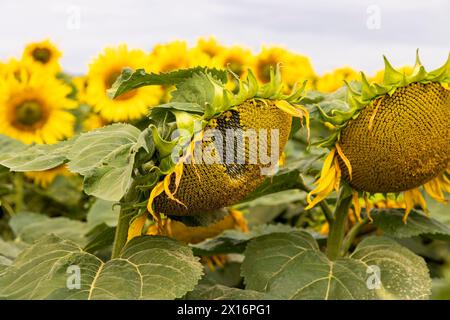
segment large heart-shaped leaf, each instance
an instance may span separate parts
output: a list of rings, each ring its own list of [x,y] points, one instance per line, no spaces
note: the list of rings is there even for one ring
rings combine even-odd
[[[193,289],[202,275],[202,266],[193,255],[190,248],[171,239],[160,237],[139,237],[132,240],[125,246],[119,258],[111,260],[105,263],[93,255],[84,251],[73,242],[51,235],[43,238],[21,253],[12,265],[2,270],[0,276],[0,298],[13,299],[171,299],[180,298]]]
[[[273,234],[260,237],[251,241],[246,250],[242,270],[247,289],[268,293],[281,299],[418,299],[427,298],[430,294],[431,282],[426,265],[423,259],[390,239],[381,237],[368,238],[361,242],[351,256],[331,261],[321,252],[312,236],[305,232],[296,232],[291,233]]]
[[[114,201],[119,201],[127,191],[132,181],[132,172],[137,151],[143,145],[137,144],[141,131],[134,126],[127,124],[114,124],[81,135],[74,144],[68,156],[70,161],[69,166],[70,171],[79,173],[85,177],[84,184],[85,192],[105,200]]]

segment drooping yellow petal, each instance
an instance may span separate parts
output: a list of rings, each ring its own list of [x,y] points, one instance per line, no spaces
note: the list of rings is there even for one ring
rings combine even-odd
[[[335,158],[335,183],[334,188],[337,193],[339,190],[341,178],[341,171],[338,160],[339,159]]]
[[[373,219],[371,215],[371,211],[373,207],[373,206],[368,197],[367,193],[364,192],[364,198],[366,214],[371,224],[372,222],[373,224]]]
[[[301,119],[305,118],[305,123],[307,131],[307,140],[309,143],[310,137],[310,121],[309,114],[308,110],[304,107],[299,105],[294,106],[288,102],[284,100],[278,100],[274,103],[279,109],[285,112],[294,117],[297,117]]]
[[[150,213],[157,222],[159,219],[155,212],[154,212],[152,204],[153,204],[154,199],[158,196],[163,192],[164,192],[164,181],[159,181],[156,186],[152,189],[147,206],[147,208]]]
[[[142,229],[146,221],[148,215],[144,214],[138,217],[133,220],[129,227],[128,232],[127,242],[136,237],[140,236],[142,233]]]
[[[414,188],[416,189],[411,189],[403,192],[405,202],[406,206],[405,213],[403,217],[403,222],[406,223],[409,215],[411,211],[417,203],[424,211],[428,216],[428,212],[425,200],[422,194],[418,188]]]
[[[356,216],[359,222],[360,220],[361,222],[361,206],[359,200],[359,195],[357,191],[356,190],[352,190],[352,200]]]
[[[440,184],[439,178],[435,178],[428,182],[423,185],[424,189],[431,197],[437,201],[444,203],[448,201],[446,200],[442,190]]]
[[[337,142],[335,145],[340,158],[342,159],[347,168],[349,175],[350,182],[352,179],[352,167],[349,160],[348,159],[343,152],[341,148]]]
[[[175,199],[174,193],[170,189],[170,187],[171,177],[174,172],[170,173],[171,174],[166,175],[163,181],[164,185],[164,189],[165,193],[168,197],[170,199],[186,207],[181,201],[176,198]]]

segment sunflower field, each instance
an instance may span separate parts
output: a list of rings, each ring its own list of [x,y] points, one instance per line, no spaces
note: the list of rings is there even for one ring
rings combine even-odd
[[[123,299],[241,300],[362,299],[450,299],[450,215],[447,205],[450,189],[450,59],[434,70],[427,69],[416,52],[416,62],[394,68],[385,56],[383,69],[371,76],[345,65],[327,74],[316,74],[311,58],[274,45],[255,52],[243,46],[225,46],[212,37],[199,39],[193,47],[181,40],[156,45],[149,51],[129,48],[126,44],[106,48],[90,61],[87,74],[67,74],[60,64],[62,53],[50,39],[26,45],[21,57],[0,61],[0,299],[74,299],[78,300]]]

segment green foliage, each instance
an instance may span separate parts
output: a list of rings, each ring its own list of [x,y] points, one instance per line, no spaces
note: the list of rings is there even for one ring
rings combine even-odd
[[[0,297],[8,299],[169,299],[180,298],[193,288],[200,278],[202,273],[202,267],[197,258],[193,257],[191,250],[187,247],[167,238],[143,237],[134,239],[124,248],[119,258],[111,260],[105,263],[93,255],[84,251],[74,243],[51,235],[43,238],[20,254],[13,264],[2,271],[0,275]],[[70,266],[80,267],[81,281],[79,289],[70,288],[67,271]]]
[[[152,85],[166,85],[164,86],[176,85],[191,77],[195,74],[202,73],[209,73],[215,78],[223,83],[227,81],[227,71],[212,68],[196,67],[195,68],[179,70],[167,73],[161,73],[157,74],[153,73],[146,73],[144,69],[139,69],[134,71],[128,68],[124,69],[121,74],[113,85],[111,89],[108,90],[108,96],[113,99],[129,91],[140,87]]]
[[[425,235],[429,237],[434,237],[442,239],[450,240],[450,227],[430,217],[425,216],[423,212],[413,209],[410,213],[408,217],[407,223],[403,223],[402,218],[406,210],[402,209],[373,209],[371,213],[374,220],[374,224],[383,231],[386,235],[397,238],[403,238],[412,237],[420,235]]]
[[[323,254],[312,236],[305,232],[295,232],[291,233],[271,234],[254,239],[246,248],[242,271],[247,289],[268,293],[280,299],[419,299],[427,298],[430,294],[431,282],[424,260],[407,249],[402,247],[390,239],[378,237],[368,238],[361,242],[352,255],[332,261]],[[371,287],[371,277],[372,265],[380,269],[380,288]]]

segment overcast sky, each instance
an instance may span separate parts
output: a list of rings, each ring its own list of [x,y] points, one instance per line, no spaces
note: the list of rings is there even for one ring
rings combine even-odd
[[[89,61],[105,46],[126,42],[131,46],[149,50],[156,43],[183,38],[193,45],[198,37],[212,35],[225,44],[241,44],[257,50],[264,44],[277,44],[310,56],[316,72],[324,72],[343,65],[349,65],[359,70],[364,70],[370,73],[382,67],[382,54],[386,54],[397,65],[413,63],[416,48],[420,48],[423,63],[430,68],[437,67],[444,62],[450,49],[450,0],[410,0],[406,1],[372,0],[347,0],[339,1],[323,0],[305,1],[283,0],[221,0],[175,0],[169,1],[133,0],[1,0],[0,13],[0,60],[20,54],[25,43],[49,37],[65,52],[61,63],[68,72],[81,73],[86,71]]]

